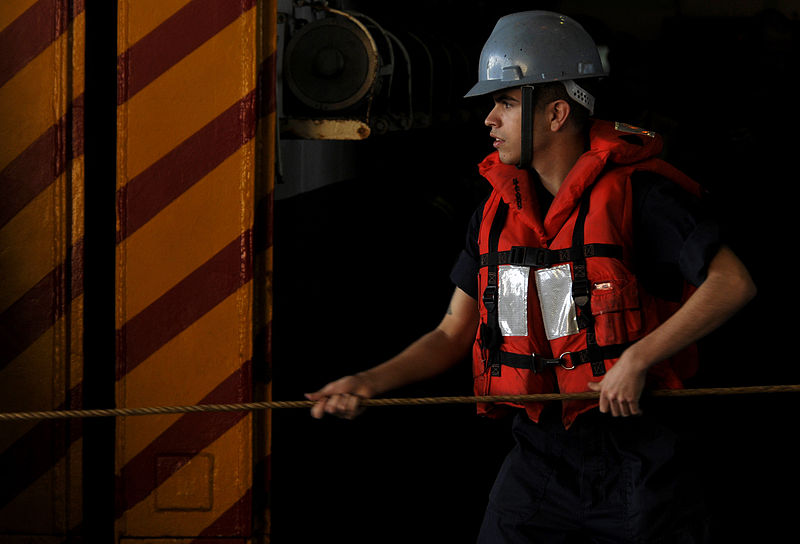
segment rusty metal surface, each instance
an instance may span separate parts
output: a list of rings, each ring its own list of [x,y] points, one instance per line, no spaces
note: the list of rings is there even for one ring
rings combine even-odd
[[[362,140],[370,136],[370,126],[361,119],[344,119],[334,118],[332,119],[287,119],[281,124],[282,132],[286,135],[305,139],[328,140]]]

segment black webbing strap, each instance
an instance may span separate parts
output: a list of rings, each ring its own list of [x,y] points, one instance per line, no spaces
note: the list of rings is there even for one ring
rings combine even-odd
[[[514,368],[531,370],[535,373],[539,373],[545,370],[547,366],[561,365],[565,362],[561,359],[546,358],[535,354],[527,355],[501,351],[498,356],[500,364]]]
[[[624,350],[629,347],[630,343],[599,346],[596,343],[592,349],[587,349],[575,352],[569,352],[561,355],[560,361],[563,363],[569,358],[570,365],[565,367],[562,363],[563,368],[570,370],[582,364],[590,363],[592,365],[593,375],[598,376],[605,374],[605,368],[602,360],[619,358]],[[599,373],[595,373],[595,367],[599,362],[599,367],[602,371]]]
[[[555,249],[521,246],[514,246],[510,250],[490,253],[480,255],[480,266],[513,265],[530,267],[535,268],[552,266],[556,264],[597,256],[615,258],[621,260],[623,255],[622,247],[614,244],[596,243],[562,249]]]
[[[500,376],[499,348],[502,338],[499,326],[498,309],[498,265],[488,266],[487,275],[487,283],[482,296],[483,304],[487,311],[487,323],[482,323],[480,329],[481,347],[489,353],[485,364],[491,367],[491,376]],[[488,243],[488,249],[490,253],[497,252],[500,236],[507,218],[509,207],[505,202],[501,200],[490,228]]]
[[[521,88],[521,149],[519,162],[516,166],[521,169],[527,169],[531,168],[533,155],[533,121],[534,111],[533,102],[534,85],[523,85]]]
[[[499,364],[515,368],[531,370],[536,373],[541,372],[548,366],[560,365],[563,369],[571,370],[582,364],[591,363],[591,357],[589,349],[576,352],[568,352],[563,354],[558,358],[548,358],[540,356],[536,354],[527,355],[500,351],[498,356]],[[605,346],[596,346],[603,359],[611,359],[620,357],[622,353],[630,344],[617,344]]]
[[[587,347],[585,351],[585,361],[591,364],[593,376],[601,376],[605,374],[604,355],[601,348],[597,344],[593,317],[591,309],[591,287],[587,274],[586,258],[582,255],[577,259],[573,261],[573,281],[572,292],[575,305],[579,309],[578,322],[579,327],[585,329]],[[584,246],[584,235],[585,221],[588,214],[591,190],[591,185],[583,193],[573,232],[572,244],[573,248]]]

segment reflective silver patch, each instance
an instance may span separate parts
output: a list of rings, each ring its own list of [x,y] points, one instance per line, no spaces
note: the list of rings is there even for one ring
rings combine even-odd
[[[527,315],[527,301],[530,267],[507,265],[498,266],[498,319],[501,332],[503,336],[528,336]]]
[[[536,270],[536,282],[546,335],[549,340],[577,333],[578,329],[575,306],[572,295],[572,284],[570,264],[564,264],[549,268]]]

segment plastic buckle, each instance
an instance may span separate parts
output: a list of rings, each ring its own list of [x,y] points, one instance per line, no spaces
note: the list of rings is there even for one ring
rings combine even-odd
[[[572,296],[575,303],[578,307],[585,306],[589,300],[589,280],[584,278],[583,279],[573,280]]]
[[[496,306],[498,289],[496,285],[488,285],[484,290],[482,298],[484,305],[489,312],[493,311]]]

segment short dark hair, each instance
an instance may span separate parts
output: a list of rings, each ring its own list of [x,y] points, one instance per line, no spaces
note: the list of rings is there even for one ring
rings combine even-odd
[[[584,130],[588,127],[590,114],[588,109],[569,96],[563,83],[559,81],[535,85],[534,100],[535,109],[539,109],[557,100],[565,100],[570,106],[570,117],[575,124],[580,130]],[[579,85],[588,92],[594,95],[590,79],[581,79]]]

